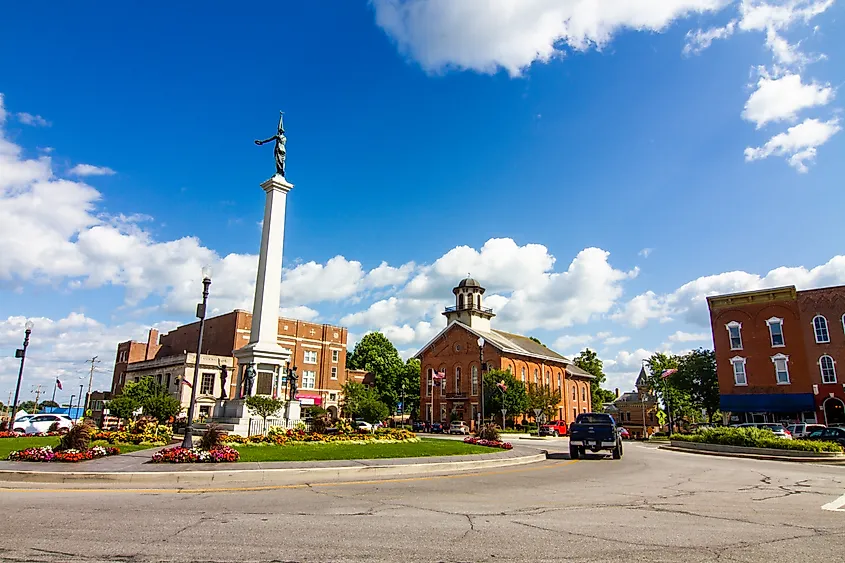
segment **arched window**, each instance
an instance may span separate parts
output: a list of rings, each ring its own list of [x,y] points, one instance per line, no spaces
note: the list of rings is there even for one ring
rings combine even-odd
[[[572,390],[572,399],[573,401],[577,400],[576,388],[573,383]]]
[[[478,376],[478,368],[474,364],[471,368],[471,387],[472,385],[471,393],[474,397],[478,395],[478,387],[479,383]]]
[[[820,370],[823,384],[832,384],[836,382],[835,364],[833,358],[827,355],[822,355],[819,361]]]
[[[426,396],[431,396],[432,392],[433,378],[433,370],[434,369],[430,368],[427,371],[427,385]]]
[[[463,309],[464,307],[464,296],[463,294],[459,294],[458,297],[458,307],[459,309]]]
[[[521,369],[521,382],[524,383],[525,383],[526,377],[526,369],[527,368],[523,367]]]
[[[827,319],[822,315],[818,315],[813,319],[813,323],[816,343],[826,343],[830,342]]]
[[[581,391],[582,391],[581,396],[582,394],[582,401],[586,401],[586,386],[582,386]]]
[[[476,294],[476,305],[479,309],[481,306],[481,296],[480,294]]]
[[[460,367],[456,367],[455,374],[455,393],[460,393],[461,391],[461,369]]]
[[[537,383],[538,374],[538,370],[536,369],[534,370],[533,379],[533,383]]]

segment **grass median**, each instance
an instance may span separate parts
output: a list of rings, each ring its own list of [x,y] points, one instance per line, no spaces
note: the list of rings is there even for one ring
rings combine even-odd
[[[0,460],[6,461],[9,455],[13,451],[36,447],[51,446],[55,448],[59,443],[59,437],[51,436],[53,437],[34,437],[4,438],[0,439]],[[143,444],[141,445],[120,443],[114,444],[110,444],[105,441],[91,441],[90,447],[98,446],[111,447],[116,447],[120,450],[121,454],[147,449],[155,446]]]
[[[358,444],[340,442],[320,443],[304,443],[288,444],[281,446],[265,444],[257,445],[234,445],[240,454],[240,462],[299,461],[313,461],[398,458],[444,456],[495,453],[501,450],[467,444],[460,441],[423,438],[417,442],[381,443],[377,442]]]

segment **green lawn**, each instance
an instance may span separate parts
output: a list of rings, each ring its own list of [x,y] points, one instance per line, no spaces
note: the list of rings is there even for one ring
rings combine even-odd
[[[30,447],[57,446],[59,442],[59,438],[55,437],[24,437],[20,438],[4,438],[0,439],[0,460],[6,460],[12,451],[25,449]],[[104,441],[91,442],[91,446],[100,445],[106,447],[113,446],[118,447],[121,453],[127,453],[147,449],[154,446],[145,445],[125,444],[110,444]]]
[[[388,443],[350,444],[341,442],[331,443],[308,443],[282,446],[268,445],[239,445],[235,448],[240,452],[240,462],[338,460],[420,457],[495,453],[502,450],[494,448],[466,444],[460,441],[423,438],[420,442],[400,443]]]

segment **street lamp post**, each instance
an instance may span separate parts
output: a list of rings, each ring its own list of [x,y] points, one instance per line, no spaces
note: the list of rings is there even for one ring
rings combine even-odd
[[[404,413],[405,391],[405,384],[403,380],[401,389],[401,393],[400,414],[400,424],[404,429]]]
[[[482,337],[478,337],[477,343],[479,347],[480,361],[480,367],[479,371],[480,379],[480,419],[483,424],[484,418],[484,370],[485,372],[484,363],[484,357],[483,348],[486,340]],[[479,431],[480,429],[480,423],[479,425]]]
[[[8,430],[11,431],[14,427],[14,420],[19,399],[19,395],[23,372],[26,353],[30,340],[30,337],[33,326],[33,322],[29,319],[25,324],[25,336],[22,349],[16,349],[15,357],[20,359],[20,365],[12,409],[10,413]]]
[[[197,311],[196,316],[200,319],[198,340],[191,393],[187,416],[187,423],[183,440],[182,447],[188,449],[193,447],[193,423],[199,372],[207,303],[211,281],[211,273],[209,268],[205,267],[202,271],[203,278],[202,282],[203,284],[202,303],[197,305]]]
[[[77,418],[79,418],[79,414],[81,409],[82,402],[83,390],[84,385],[80,383],[80,390],[78,398],[77,409]],[[84,418],[84,412],[81,418],[85,419]]]
[[[72,394],[69,401],[68,406],[68,417],[72,419],[72,415],[73,401],[76,396],[75,394]]]

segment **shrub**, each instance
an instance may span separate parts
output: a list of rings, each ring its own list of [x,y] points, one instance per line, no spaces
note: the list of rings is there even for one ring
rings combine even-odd
[[[166,448],[155,453],[151,458],[151,462],[156,463],[210,463],[235,462],[239,460],[240,456],[239,452],[232,447],[223,445],[211,450],[205,450],[198,448],[189,448],[176,447]]]
[[[480,428],[476,433],[476,437],[483,440],[494,441],[498,441],[500,437],[500,432],[499,428],[496,424],[490,423],[482,424]]]
[[[199,442],[199,448],[203,450],[212,450],[223,446],[225,439],[225,433],[221,430],[220,426],[214,423],[210,423],[207,427]]]
[[[59,445],[56,449],[57,451],[70,450],[83,451],[88,450],[92,435],[96,428],[88,421],[83,422],[75,425],[71,428],[60,439]]]
[[[325,434],[327,429],[331,426],[331,420],[330,416],[326,414],[322,414],[322,415],[315,417],[312,423],[312,428],[315,433],[321,434]]]
[[[757,428],[731,428],[719,427],[700,430],[692,434],[673,434],[672,440],[744,447],[751,447],[816,452],[834,452],[839,453],[843,451],[841,445],[831,442],[803,440],[790,440],[777,437],[769,430]]]
[[[57,422],[53,422],[50,427],[49,426],[48,432],[58,432],[59,430],[59,423]]]

